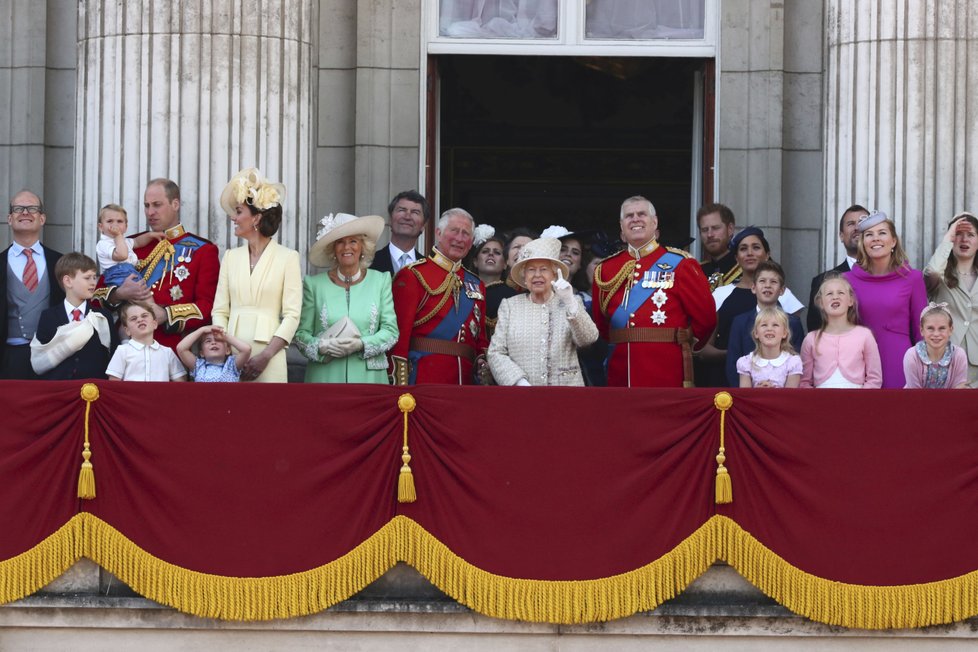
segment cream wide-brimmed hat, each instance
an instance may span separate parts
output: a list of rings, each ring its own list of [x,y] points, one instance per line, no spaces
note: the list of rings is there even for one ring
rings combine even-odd
[[[222,208],[228,216],[233,215],[238,204],[248,203],[260,211],[282,204],[285,198],[285,189],[284,185],[264,179],[257,168],[247,168],[239,171],[233,176],[221,193],[220,202]]]
[[[536,260],[543,260],[554,263],[562,272],[565,279],[569,277],[569,267],[558,258],[561,247],[560,241],[554,238],[542,237],[528,243],[521,249],[517,261],[513,266],[510,272],[510,279],[516,284],[524,288],[523,270],[526,263]]]
[[[330,214],[320,220],[321,227],[317,235],[317,239],[310,249],[309,254],[309,262],[318,267],[327,267],[330,248],[335,241],[349,236],[363,235],[375,244],[383,231],[385,224],[384,218],[377,215],[370,215],[358,217],[350,214],[342,213]]]

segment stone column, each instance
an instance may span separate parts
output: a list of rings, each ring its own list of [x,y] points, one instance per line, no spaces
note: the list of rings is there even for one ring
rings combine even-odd
[[[219,194],[232,173],[243,167],[259,167],[266,176],[285,184],[287,191],[280,241],[305,253],[308,244],[313,86],[311,74],[311,42],[315,27],[312,0],[236,0],[130,3],[123,0],[81,0],[78,5],[78,61],[75,166],[75,247],[94,252],[97,210],[112,201],[128,209],[131,232],[145,228],[141,202],[146,181],[155,177],[168,177],[180,184],[183,204],[181,216],[186,227],[225,248],[239,245],[219,204]]]
[[[925,3],[890,0],[826,0],[827,31],[825,135],[825,234],[823,245],[827,261],[838,260],[841,254],[836,235],[838,218],[846,207],[855,202],[882,210],[895,218],[913,267],[924,266],[953,213],[962,210],[978,210],[978,113],[974,100],[978,91],[978,66],[973,65],[977,52],[978,21],[971,0],[929,0]]]
[[[6,217],[8,202],[16,192],[26,188],[40,194],[45,205],[47,220],[42,238],[46,244],[60,251],[68,251],[71,247],[73,210],[72,197],[72,169],[74,132],[75,30],[75,9],[73,0],[50,0],[46,2],[26,2],[19,0],[0,0],[0,88],[4,89],[0,97],[0,204]],[[0,232],[0,249],[11,243],[5,220]]]

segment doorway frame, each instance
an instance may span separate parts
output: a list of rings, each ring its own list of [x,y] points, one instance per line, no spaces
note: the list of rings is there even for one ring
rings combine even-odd
[[[560,29],[565,38],[545,42],[509,39],[449,39],[438,36],[438,0],[421,0],[420,75],[423,91],[419,95],[419,173],[418,184],[429,203],[433,219],[429,221],[422,236],[423,249],[429,249],[434,240],[435,223],[442,209],[439,198],[440,160],[438,153],[440,145],[440,88],[438,72],[438,57],[446,55],[483,55],[524,56],[528,55],[610,57],[675,57],[703,59],[702,86],[697,83],[694,92],[694,121],[691,174],[690,237],[698,236],[695,216],[698,205],[713,202],[719,192],[717,166],[719,155],[719,140],[717,132],[719,109],[716,99],[719,91],[718,65],[720,37],[720,0],[704,0],[704,38],[699,40],[669,41],[610,41],[585,38],[583,33],[585,12],[584,1],[575,2],[573,12],[561,12]],[[698,238],[692,253],[698,255]],[[699,193],[699,202],[692,195]]]

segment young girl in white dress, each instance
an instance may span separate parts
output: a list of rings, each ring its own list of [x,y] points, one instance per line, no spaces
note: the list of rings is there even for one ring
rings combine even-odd
[[[755,351],[738,359],[737,366],[741,387],[765,387],[778,388],[799,386],[802,372],[801,358],[795,353],[790,344],[790,328],[787,314],[778,307],[765,307],[758,311],[755,321],[752,336],[755,343]]]
[[[815,304],[822,314],[823,327],[808,334],[803,343],[801,353],[803,368],[801,387],[832,388],[880,388],[882,384],[882,373],[879,349],[872,333],[868,328],[858,325],[858,308],[853,288],[845,278],[837,274],[827,274],[815,296]]]

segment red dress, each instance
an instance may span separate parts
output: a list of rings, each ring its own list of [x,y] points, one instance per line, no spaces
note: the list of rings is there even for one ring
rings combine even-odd
[[[474,357],[485,354],[488,343],[485,330],[485,287],[478,277],[435,250],[432,256],[400,269],[393,283],[393,296],[399,331],[399,340],[390,353],[392,359],[396,384],[472,384]]]
[[[594,320],[602,337],[612,342],[608,366],[608,386],[683,387],[685,378],[683,348],[675,339],[667,341],[677,329],[689,329],[697,342],[695,349],[705,344],[716,324],[715,308],[708,282],[699,264],[685,252],[660,246],[654,241],[637,250],[631,247],[601,262],[596,269],[592,291]],[[621,328],[612,327],[612,317],[630,292],[640,292],[645,284],[656,290],[630,314],[621,316]]]

